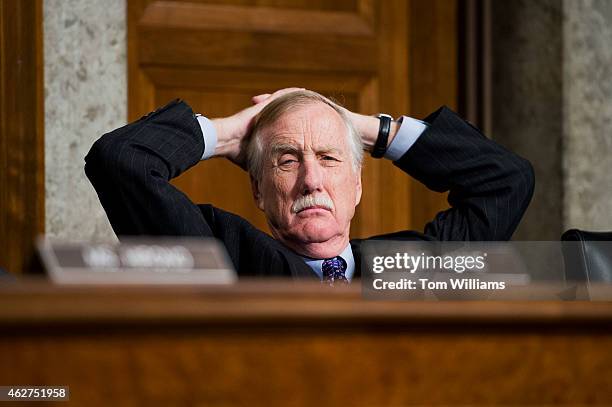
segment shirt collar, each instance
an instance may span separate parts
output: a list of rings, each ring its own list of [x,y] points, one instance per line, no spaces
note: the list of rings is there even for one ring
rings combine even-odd
[[[355,262],[354,257],[350,243],[349,243],[345,249],[339,254],[347,263],[347,268],[345,272],[345,275],[348,281],[352,281],[355,269]],[[312,268],[315,273],[322,279],[323,275],[322,270],[322,264],[325,259],[315,259],[301,256],[305,263]]]

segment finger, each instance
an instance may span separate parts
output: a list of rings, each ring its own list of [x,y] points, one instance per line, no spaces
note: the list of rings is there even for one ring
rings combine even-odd
[[[277,98],[285,94],[301,90],[305,90],[305,88],[291,87],[293,88],[286,88],[275,91],[273,94],[267,94],[269,93],[257,95],[252,97],[252,103],[255,105],[259,104],[263,102],[268,103]]]
[[[253,104],[257,104],[265,100],[271,96],[271,94],[265,93],[267,94],[263,94],[257,95],[252,97],[252,102]]]
[[[272,95],[275,98],[282,95],[293,92],[298,91],[305,90],[305,88],[293,87],[289,87],[291,88],[286,88],[275,91]]]
[[[286,88],[278,90],[271,94],[259,95],[254,97],[253,99],[256,104],[263,102],[268,103],[277,98],[286,94],[297,91],[304,90],[305,90],[305,88],[301,88],[293,87],[291,88]],[[255,102],[255,98],[258,98],[261,97],[263,98],[257,100],[257,102]]]

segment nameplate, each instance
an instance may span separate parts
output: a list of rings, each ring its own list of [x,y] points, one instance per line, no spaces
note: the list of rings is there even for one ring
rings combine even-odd
[[[38,248],[44,265],[52,281],[59,284],[164,285],[189,285],[230,284],[236,281],[237,277],[224,246],[218,240],[211,238],[147,237],[122,238],[121,242],[107,243],[97,243],[85,242],[75,243],[46,238],[39,239]]]

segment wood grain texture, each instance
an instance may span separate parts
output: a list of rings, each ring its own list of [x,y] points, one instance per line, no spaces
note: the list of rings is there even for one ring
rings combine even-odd
[[[268,7],[255,7],[249,8],[240,6],[190,3],[176,3],[165,1],[157,1],[146,8],[139,24],[143,27],[167,27],[230,31],[251,31],[287,34],[288,33],[319,33],[324,32],[331,35],[337,34],[344,35],[369,36],[373,35],[372,28],[367,22],[354,13],[346,12],[292,9],[283,9]],[[308,24],[303,23],[308,20]]]
[[[411,111],[415,118],[423,118],[443,104],[456,111],[458,102],[458,23],[457,0],[433,0],[431,1],[411,1],[410,14],[412,23],[409,35],[413,39],[410,50],[410,68],[411,86],[410,91]],[[414,181],[411,185],[410,195],[412,202],[412,220],[414,225],[423,225],[434,217],[438,212],[447,208],[446,195],[428,190],[423,184]]]
[[[398,302],[362,301],[357,286],[342,290],[322,290],[320,285],[263,282],[249,282],[230,287],[118,288],[57,287],[43,284],[5,286],[0,289],[0,350],[4,358],[0,368],[0,382],[47,385],[70,385],[72,403],[79,405],[343,405],[360,406],[387,405],[551,405],[562,406],[612,404],[610,385],[612,374],[612,302]]]
[[[427,2],[420,0],[372,0],[338,1],[268,0],[180,1],[128,0],[128,87],[129,118],[133,120],[176,97],[184,98],[199,112],[212,117],[229,115],[248,105],[250,96],[289,86],[301,86],[334,96],[349,108],[362,113],[373,114],[384,111],[396,116],[402,114],[419,115],[420,99],[429,89],[412,89],[422,75],[446,75],[436,94],[444,97],[428,98],[452,105],[456,75],[448,75],[448,61],[426,57],[416,66],[411,55],[443,54],[456,45],[443,43],[456,41],[453,22],[447,27],[434,30],[439,40],[435,42],[414,37],[414,32],[426,33],[431,31],[430,18],[445,18],[447,11],[434,8],[432,13],[443,13],[443,17],[417,16],[412,15],[415,2],[426,8]],[[363,172],[363,197],[352,224],[351,237],[362,237],[405,229],[422,230],[424,224],[421,207],[443,207],[444,197],[429,194],[414,186],[415,182],[388,162],[367,157]],[[269,231],[264,216],[254,205],[247,175],[228,163],[211,160],[195,167],[173,182],[195,202],[208,202],[243,216],[260,229]],[[222,175],[223,187],[218,181]]]
[[[42,55],[42,0],[3,0],[0,4],[0,99],[0,268],[15,273],[20,273],[28,267],[33,258],[34,238],[44,231],[44,165]]]

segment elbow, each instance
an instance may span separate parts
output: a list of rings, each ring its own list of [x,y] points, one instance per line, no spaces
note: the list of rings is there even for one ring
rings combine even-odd
[[[101,137],[95,141],[84,158],[86,165],[90,167],[94,165],[98,165],[101,163],[105,162],[105,152],[108,151],[108,145],[109,143],[105,134]]]
[[[535,188],[535,172],[531,162],[525,159],[521,158],[521,164],[519,165],[520,175],[523,185],[523,187],[519,189],[522,193],[520,200],[523,204],[523,213],[528,206],[533,196]]]
[[[93,184],[97,178],[97,174],[102,173],[105,161],[103,154],[105,150],[102,141],[103,137],[96,140],[84,158],[85,164],[84,169],[86,175]]]
[[[95,164],[107,162],[108,160],[112,158],[112,153],[116,148],[116,139],[110,136],[112,135],[107,133],[102,136],[97,140],[93,144],[89,151],[85,157],[85,162],[88,164]]]
[[[526,211],[530,203],[534,193],[535,185],[535,173],[532,164],[526,159],[521,158],[516,162],[518,163],[517,170],[515,177],[514,198],[510,202],[516,202],[515,208],[510,214],[509,219],[511,219],[501,236],[497,236],[494,240],[510,240],[516,230]]]
[[[105,171],[109,171],[121,164],[121,155],[128,146],[129,137],[125,137],[124,127],[103,135],[97,140],[94,143],[85,157],[86,165],[104,168]]]
[[[112,133],[108,133],[99,138],[92,146],[84,159],[85,163],[84,169],[86,175],[95,187],[96,182],[102,178],[107,179],[115,177],[123,170],[121,163],[120,156],[123,145]]]
[[[100,185],[102,185],[106,171],[106,162],[104,155],[105,150],[101,142],[102,138],[94,143],[87,154],[84,159],[85,161],[84,172],[87,177],[96,190],[98,190]]]

